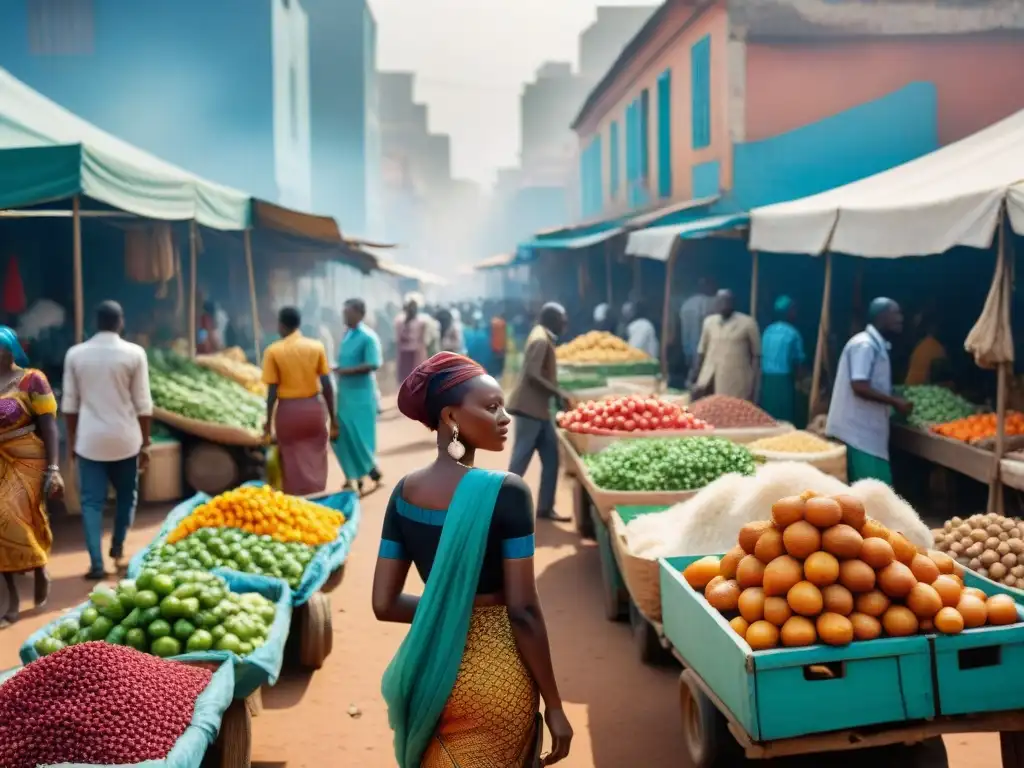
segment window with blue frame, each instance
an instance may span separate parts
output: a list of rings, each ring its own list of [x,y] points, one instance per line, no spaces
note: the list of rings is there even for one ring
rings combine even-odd
[[[625,117],[626,137],[626,183],[627,203],[633,209],[647,204],[649,197],[647,189],[648,163],[648,140],[646,130],[648,123],[644,108],[645,100],[642,96],[635,98],[627,107]]]
[[[709,146],[711,142],[711,38],[709,34],[696,42],[691,49],[692,136],[692,145],[695,150]]]
[[[639,104],[640,159],[640,177],[645,185],[650,176],[649,127],[650,104],[649,89],[644,89],[641,94]]]
[[[671,101],[671,70],[667,70],[659,76],[657,87],[658,151],[658,193],[661,198],[669,198],[672,194]]]
[[[615,199],[618,194],[620,182],[619,126],[618,121],[612,121],[610,125],[609,134],[609,166],[610,170],[609,179],[609,190],[611,199]]]
[[[589,218],[600,214],[603,209],[603,160],[601,135],[594,137],[581,153],[580,160],[580,189],[581,213],[584,218]]]

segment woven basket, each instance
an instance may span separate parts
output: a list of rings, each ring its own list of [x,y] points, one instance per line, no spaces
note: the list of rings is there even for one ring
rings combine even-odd
[[[262,444],[262,436],[256,432],[240,428],[200,421],[181,416],[161,408],[153,408],[153,418],[184,433],[192,435],[220,445],[255,447]]]
[[[650,622],[661,622],[660,568],[658,561],[633,555],[629,550],[626,526],[617,511],[612,511],[610,518],[609,531],[613,551],[628,592],[640,613]]]
[[[845,483],[848,479],[847,468],[847,449],[845,445],[835,445],[834,449],[811,454],[757,450],[751,451],[754,455],[768,462],[777,462],[782,461],[806,463],[836,478]]]
[[[612,512],[617,506],[638,506],[667,507],[689,499],[699,491],[694,490],[686,491],[614,491],[602,489],[595,485],[585,468],[580,467],[578,478],[586,490],[600,518],[605,524],[609,525]]]

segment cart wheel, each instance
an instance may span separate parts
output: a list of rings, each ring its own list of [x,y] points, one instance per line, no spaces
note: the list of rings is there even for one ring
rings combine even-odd
[[[1002,762],[1003,768],[1024,768],[1024,732],[1013,731],[1015,732],[1000,732],[1000,743]]]
[[[583,538],[591,540],[595,538],[594,526],[591,514],[591,501],[583,485],[575,480],[573,488],[573,514],[576,532]]]
[[[647,619],[642,615],[634,603],[630,599],[629,604],[629,617],[634,644],[641,662],[653,666],[659,666],[667,664],[670,656],[662,645],[657,632]]]
[[[331,573],[321,590],[323,592],[328,594],[334,591],[342,583],[344,575],[344,563]]]
[[[227,709],[222,720],[220,731],[217,741],[221,757],[220,768],[251,768],[251,741],[252,735],[251,716],[244,700],[236,700]]]
[[[330,598],[322,593],[318,592],[313,594],[300,613],[299,663],[305,670],[319,670],[333,648],[333,633]]]
[[[691,768],[728,768],[738,765],[743,758],[743,752],[728,729],[727,720],[704,693],[688,669],[681,673],[679,682],[680,706],[686,754]]]
[[[185,460],[185,481],[192,489],[212,495],[216,495],[239,484],[240,471],[232,453],[226,447],[206,442],[199,442],[189,450]]]

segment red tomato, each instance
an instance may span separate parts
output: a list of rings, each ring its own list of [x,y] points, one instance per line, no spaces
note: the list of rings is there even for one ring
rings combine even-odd
[[[628,414],[634,414],[637,409],[637,402],[634,400],[630,400],[625,403],[625,409]]]
[[[638,429],[643,430],[650,430],[650,422],[648,418],[642,416],[636,420]]]
[[[672,416],[668,415],[664,415],[661,419],[661,427],[664,429],[671,429],[675,425],[676,419]]]
[[[594,418],[593,425],[599,428],[604,428],[606,420],[604,416],[599,414]]]
[[[623,430],[625,427],[626,419],[621,415],[614,417],[614,428],[618,430]]]
[[[688,416],[684,414],[680,414],[675,417],[675,423],[678,428],[684,429],[688,428],[690,424],[690,420]]]
[[[630,418],[624,421],[624,429],[630,432],[634,431],[637,427],[637,423],[634,419]]]

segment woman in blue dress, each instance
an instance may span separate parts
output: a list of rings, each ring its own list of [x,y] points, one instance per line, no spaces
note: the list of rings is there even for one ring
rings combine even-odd
[[[365,477],[379,485],[381,474],[376,465],[376,422],[378,407],[374,375],[382,363],[381,345],[377,334],[363,322],[366,311],[364,301],[350,298],[344,305],[343,315],[347,329],[339,350],[338,366],[334,371],[338,379],[337,413],[339,435],[334,445],[335,453],[345,474],[348,488],[357,488],[362,494]]]

